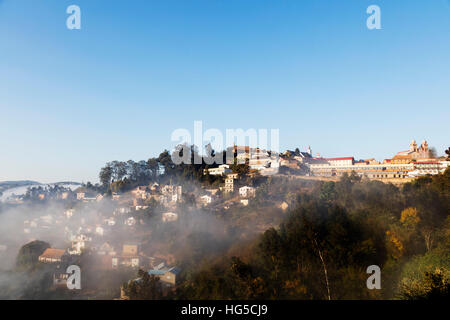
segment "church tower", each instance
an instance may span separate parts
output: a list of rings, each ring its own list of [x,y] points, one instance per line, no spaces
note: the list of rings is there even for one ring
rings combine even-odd
[[[415,140],[412,140],[411,144],[410,145],[410,151],[413,152],[417,152],[417,144]]]

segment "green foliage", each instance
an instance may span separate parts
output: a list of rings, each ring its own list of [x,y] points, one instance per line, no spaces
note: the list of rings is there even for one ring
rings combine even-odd
[[[408,300],[437,300],[448,301],[450,297],[450,280],[448,274],[448,270],[444,269],[436,269],[431,271],[424,271],[423,279],[416,281],[411,281],[402,283],[400,298]]]
[[[296,192],[290,187],[289,182],[278,178],[270,178],[258,187],[255,200],[258,208],[264,208],[263,204],[274,199],[288,201],[291,208],[295,208],[278,228],[269,228],[259,239],[256,246],[248,249],[249,253],[204,266],[178,288],[177,296],[189,299],[327,299],[329,294],[332,299],[374,299],[399,297],[407,299],[436,299],[448,295],[448,259],[450,244],[450,201],[448,189],[450,175],[448,169],[444,174],[420,179],[401,188],[375,181],[362,181],[357,175],[344,176],[339,182],[320,182],[311,186],[311,193]],[[383,276],[382,290],[367,290],[367,267],[374,264],[381,267]],[[234,220],[240,216],[233,213]]]
[[[39,265],[38,258],[47,248],[50,248],[50,244],[42,241],[36,240],[24,245],[20,249],[16,259],[16,270],[21,271],[32,271]]]
[[[139,270],[138,273],[139,278],[131,281],[126,285],[124,285],[124,289],[128,297],[132,300],[156,300],[161,299],[162,295],[162,289],[161,284],[159,278],[153,275],[149,275],[148,272],[142,271],[144,270]]]

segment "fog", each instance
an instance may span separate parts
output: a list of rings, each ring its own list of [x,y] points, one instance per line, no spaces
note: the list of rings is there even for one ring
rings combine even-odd
[[[53,184],[31,185],[25,185],[18,187],[10,188],[5,190],[0,193],[0,202],[7,202],[7,201],[19,196],[23,196],[27,191],[30,187],[37,187],[39,186],[46,187],[44,186],[53,187],[57,185],[71,190],[74,190],[80,186],[77,184],[61,184],[57,183],[59,184]]]
[[[170,266],[199,263],[206,258],[213,258],[222,252],[234,242],[240,235],[224,221],[196,207],[190,207],[180,203],[171,208],[157,207],[150,213],[143,211],[133,211],[129,213],[121,214],[117,209],[125,206],[108,198],[92,202],[52,200],[4,206],[0,211],[0,289],[9,288],[7,293],[2,292],[3,298],[12,299],[23,297],[22,289],[25,283],[29,284],[35,281],[40,281],[41,274],[29,275],[17,272],[15,268],[17,254],[22,246],[34,240],[46,241],[52,248],[65,249],[70,249],[72,245],[71,241],[75,235],[86,234],[93,236],[89,248],[95,250],[105,242],[112,244],[116,252],[120,253],[123,244],[130,243],[135,243],[139,244],[143,254],[148,257],[166,257]],[[162,216],[163,212],[176,212],[179,218],[172,222],[162,222]],[[191,194],[199,195],[203,193],[195,186],[190,186]],[[131,226],[126,225],[126,220],[131,217],[135,218],[136,224]],[[109,219],[115,219],[115,226],[109,226],[105,221]],[[99,234],[95,228],[101,226],[103,234]],[[84,275],[92,270],[83,269]]]

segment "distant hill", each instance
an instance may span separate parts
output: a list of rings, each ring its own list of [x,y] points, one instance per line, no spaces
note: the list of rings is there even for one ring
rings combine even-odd
[[[35,181],[27,180],[23,180],[19,181],[0,181],[0,187],[3,186],[7,186],[8,188],[13,187],[15,187],[27,185],[38,185],[42,183],[40,183]]]
[[[27,180],[22,180],[20,181],[4,181],[0,182],[0,193],[3,191],[10,189],[23,187],[26,186],[31,186],[40,185],[40,183],[35,181]]]
[[[28,180],[21,180],[19,181],[4,181],[0,182],[0,201],[5,200],[4,198],[9,195],[13,193],[17,195],[25,193],[28,188],[38,186],[46,186],[50,185],[52,186],[56,185],[67,186],[78,186],[82,183],[74,182],[68,182],[46,183],[42,183],[34,181]]]
[[[11,188],[24,186],[43,185],[60,185],[64,184],[77,185],[82,185],[79,182],[65,181],[50,183],[41,183],[36,181],[26,180],[21,180],[19,181],[0,181],[0,188],[2,187]]]

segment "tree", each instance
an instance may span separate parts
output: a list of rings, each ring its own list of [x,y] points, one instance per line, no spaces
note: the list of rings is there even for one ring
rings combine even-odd
[[[99,178],[101,183],[105,189],[109,187],[113,174],[113,170],[110,164],[108,163],[105,167],[101,168],[99,175]]]
[[[441,268],[436,268],[435,270],[429,271],[425,271],[424,275],[422,280],[405,282],[402,283],[401,288],[400,297],[407,300],[438,300],[447,301],[450,297],[450,280],[446,274],[445,270]]]
[[[445,153],[447,154],[447,161],[450,161],[450,147],[446,150],[445,149]]]
[[[417,209],[413,207],[412,207],[405,209],[401,212],[401,216],[400,221],[407,227],[415,228],[420,221],[420,218]]]
[[[140,278],[130,281],[129,283],[124,289],[131,300],[159,300],[162,296],[162,291],[160,282],[159,278],[144,271],[140,269],[138,272],[138,277]]]
[[[50,244],[42,241],[36,240],[24,245],[20,249],[16,259],[16,269],[20,271],[29,271],[35,269],[38,264],[38,257],[48,248],[50,248]]]
[[[152,179],[154,181],[156,181],[156,179],[159,173],[159,163],[157,159],[155,158],[151,158],[147,160],[147,167],[151,173]]]

